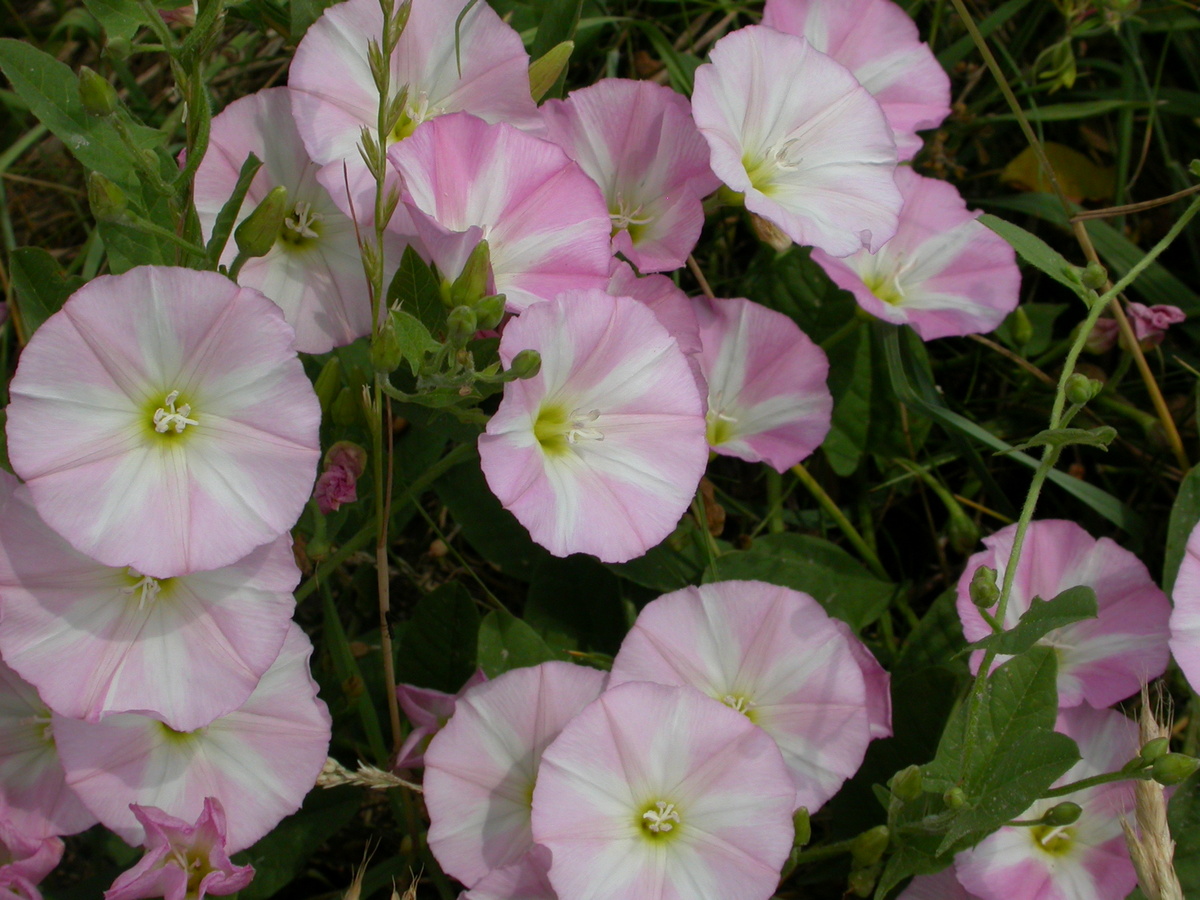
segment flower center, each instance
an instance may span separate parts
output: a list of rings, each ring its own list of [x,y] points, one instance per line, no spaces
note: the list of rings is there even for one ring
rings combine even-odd
[[[183,403],[176,409],[176,402],[179,397],[179,390],[173,390],[166,396],[163,406],[157,408],[153,415],[153,424],[157,433],[166,434],[172,431],[177,434],[183,432],[187,426],[200,424],[195,420],[190,418],[191,408],[189,404]]]
[[[610,205],[610,216],[614,234],[622,230],[629,230],[631,238],[635,238],[635,232],[640,231],[642,226],[649,224],[652,220],[652,216],[643,213],[641,204],[634,205],[627,201],[622,194],[618,193],[614,204]]]
[[[723,393],[719,392],[709,398],[709,408],[706,415],[707,431],[707,442],[712,447],[717,447],[733,439],[737,435],[736,427],[738,419],[726,412],[723,408]]]
[[[129,578],[134,580],[132,584],[122,589],[122,592],[128,595],[138,594],[138,609],[142,610],[147,602],[153,602],[162,590],[159,580],[149,576],[141,575],[132,569],[127,569],[126,573]]]
[[[593,441],[604,441],[604,433],[594,425],[601,415],[600,409],[592,409],[587,411],[577,408],[567,414],[561,406],[548,405],[542,408],[534,425],[534,434],[545,452],[552,454],[561,454],[567,452],[572,446]]]
[[[406,85],[406,97],[403,111],[388,137],[390,143],[395,143],[411,135],[422,122],[446,113],[445,108],[431,104],[429,96],[426,91],[411,92]]]
[[[750,718],[753,710],[757,704],[744,695],[738,695],[728,694],[720,698],[721,702],[738,712],[743,714]]]
[[[309,246],[320,237],[323,215],[312,211],[312,205],[307,201],[298,201],[295,205],[292,214],[284,219],[283,226],[280,230],[279,239],[285,246],[293,248],[301,248]]]
[[[894,306],[902,306],[907,298],[907,292],[903,284],[904,277],[913,266],[914,261],[900,256],[891,258],[883,250],[871,258],[873,264],[872,269],[862,275],[864,283],[879,300]]]
[[[676,825],[681,824],[681,819],[673,803],[657,800],[653,807],[646,810],[642,813],[642,823],[644,828],[652,834],[664,834],[672,831]]]
[[[1061,856],[1069,853],[1074,844],[1075,828],[1070,825],[1051,826],[1046,824],[1030,827],[1030,834],[1036,846],[1042,851],[1053,856]]]
[[[743,165],[752,186],[765,195],[769,195],[773,192],[780,175],[787,175],[796,171],[802,167],[805,159],[798,152],[799,139],[793,137],[765,150],[758,159],[748,154],[743,158]]]

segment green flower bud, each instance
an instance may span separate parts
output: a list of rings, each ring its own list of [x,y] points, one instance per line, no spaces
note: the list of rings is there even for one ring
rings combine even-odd
[[[573,41],[563,41],[553,47],[529,66],[529,77],[531,94],[534,101],[540,101],[551,89],[565,70],[575,45]]]
[[[1010,333],[1014,342],[1018,348],[1023,348],[1032,340],[1034,332],[1032,323],[1024,307],[1018,305],[1010,315]]]
[[[112,85],[104,78],[87,66],[82,66],[79,73],[79,91],[84,110],[91,115],[103,117],[110,115],[116,111],[119,105],[116,92]]]
[[[1104,267],[1099,263],[1091,260],[1081,272],[1081,281],[1083,286],[1091,290],[1099,291],[1104,287],[1108,280],[1108,276]]]
[[[457,347],[462,347],[473,337],[477,330],[477,317],[474,309],[468,306],[460,305],[451,310],[447,316],[447,328],[448,340],[451,345]]]
[[[880,825],[858,835],[851,844],[851,855],[855,863],[859,866],[870,866],[879,861],[888,846],[890,839],[890,832],[886,825]]]
[[[947,807],[955,810],[963,808],[968,805],[966,795],[961,787],[954,787],[944,793],[943,800]]]
[[[506,297],[502,293],[483,297],[475,306],[475,311],[477,318],[477,329],[482,330],[490,330],[495,328],[502,320],[505,310]]]
[[[864,898],[870,897],[874,890],[878,873],[874,867],[870,869],[859,869],[851,872],[848,878],[847,884],[849,892],[855,897]]]
[[[87,189],[88,201],[94,218],[98,221],[114,220],[120,218],[127,206],[127,197],[121,188],[105,176],[97,172],[90,172],[87,177]]]
[[[514,373],[516,379],[524,379],[533,377],[540,371],[541,363],[540,355],[536,350],[526,349],[519,352],[514,358],[509,368],[510,372]]]
[[[949,516],[947,523],[947,536],[951,547],[955,552],[966,555],[978,544],[980,536],[978,527],[972,519],[967,515],[959,504],[950,498],[946,504]]]
[[[1193,774],[1200,766],[1200,760],[1180,753],[1167,753],[1154,760],[1152,767],[1152,779],[1161,785],[1168,786],[1179,784]]]
[[[793,846],[798,848],[806,845],[811,839],[811,823],[809,814],[806,807],[800,807],[793,815],[794,835],[795,833]]]
[[[341,387],[341,366],[339,358],[334,356],[326,362],[314,383],[314,390],[318,397],[324,418],[328,419],[334,402]]]
[[[1056,805],[1046,812],[1041,821],[1044,825],[1057,826],[1063,826],[1075,823],[1081,817],[1082,809],[1079,804],[1069,801],[1065,801]]]
[[[1000,592],[997,582],[997,574],[995,569],[987,566],[981,566],[975,572],[970,582],[969,593],[972,601],[979,609],[989,609],[997,603],[1000,596]]]
[[[1073,404],[1082,405],[1090,401],[1102,391],[1104,386],[1102,382],[1088,377],[1076,371],[1068,378],[1065,388],[1065,394],[1069,402]]]
[[[271,190],[259,204],[236,228],[234,234],[235,242],[240,254],[250,258],[265,256],[274,246],[279,236],[287,210],[287,189],[281,185]]]
[[[132,49],[132,45],[130,40],[119,36],[115,37],[110,35],[107,38],[104,49],[104,55],[111,59],[119,61],[126,59],[129,55]]]
[[[489,246],[487,240],[481,240],[472,251],[461,272],[450,287],[450,306],[473,306],[486,294],[488,277],[491,271]]]
[[[388,374],[395,370],[403,360],[403,354],[397,330],[390,313],[384,320],[379,329],[371,339],[370,356],[372,366],[377,373]]]
[[[893,775],[890,785],[892,793],[903,802],[910,802],[919,798],[923,792],[923,775],[920,767],[916,765],[911,765]]]
[[[1152,763],[1169,752],[1169,738],[1163,737],[1153,739],[1145,744],[1142,748],[1139,755],[1141,761],[1145,763]]]

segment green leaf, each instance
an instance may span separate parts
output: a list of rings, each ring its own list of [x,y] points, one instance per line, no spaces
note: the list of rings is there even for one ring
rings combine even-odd
[[[84,6],[94,16],[104,29],[109,40],[119,38],[127,40],[132,39],[139,27],[146,24],[145,13],[138,3],[127,0],[84,0]]]
[[[1116,99],[1096,99],[1094,100],[1055,104],[1050,104],[1025,110],[1023,114],[1027,121],[1037,122],[1065,121],[1095,117],[1123,109],[1137,109],[1144,110],[1153,105],[1166,106],[1166,102],[1161,100],[1154,104],[1145,101]],[[1016,121],[1016,114],[1006,113],[979,117],[983,122]]]
[[[1200,775],[1194,775],[1178,787],[1170,801],[1168,809],[1168,818],[1171,834],[1176,843],[1174,863],[1185,897],[1192,898],[1200,896]]]
[[[55,259],[45,250],[34,246],[15,249],[10,256],[10,271],[19,311],[24,339],[28,340],[47,318],[59,310],[65,300],[86,282],[82,278],[65,274]]]
[[[13,475],[11,463],[8,457],[7,449],[6,426],[7,412],[6,408],[0,408],[0,467],[9,473]]]
[[[420,372],[427,353],[436,353],[443,346],[434,339],[423,323],[416,317],[402,310],[392,310],[389,314],[392,320],[402,357],[408,364],[414,376]]]
[[[1032,647],[1044,636],[1055,629],[1080,621],[1098,617],[1096,594],[1093,588],[1081,585],[1067,589],[1048,601],[1035,597],[1027,610],[1012,629],[988,636],[970,645],[969,649],[991,649],[1001,655],[1014,655],[1024,653]]]
[[[226,244],[236,222],[244,200],[252,181],[262,165],[262,161],[250,152],[239,171],[239,175],[229,199],[224,203],[214,222],[210,239],[206,246],[209,264],[214,269],[219,261]]]
[[[1078,295],[1084,296],[1082,285],[1078,275],[1078,268],[1070,263],[1066,259],[1037,236],[1006,220],[989,214],[985,214],[979,217],[979,221],[1003,238],[1023,259]]]
[[[1194,466],[1184,478],[1180,486],[1170,514],[1163,568],[1163,589],[1168,595],[1172,593],[1177,574],[1185,555],[1188,540],[1200,519],[1200,466]]]
[[[480,623],[474,601],[462,585],[449,582],[420,599],[397,640],[397,659],[396,676],[398,681],[451,693],[457,692],[476,669],[476,639]]]
[[[1059,448],[1071,445],[1082,445],[1095,446],[1107,451],[1109,444],[1117,437],[1117,430],[1111,426],[1099,426],[1093,429],[1061,428],[1044,430],[1026,441],[1016,445],[1010,450],[1003,453],[1025,450],[1037,446],[1050,446]]]
[[[831,355],[828,384],[834,403],[830,430],[821,448],[836,475],[847,477],[856,470],[866,449],[871,422],[872,376],[871,346],[869,335],[860,330],[848,336],[839,343],[836,353]]]
[[[624,563],[608,565],[609,570],[634,584],[664,593],[680,589],[699,582],[707,561],[704,540],[693,518],[689,516],[683,519],[673,534],[642,556]]]
[[[390,308],[398,303],[402,310],[417,317],[432,336],[445,333],[447,310],[441,299],[439,282],[432,270],[410,245],[405,250],[400,264],[389,285],[387,293],[387,303]]]
[[[876,620],[886,610],[895,590],[895,585],[878,579],[853,557],[836,545],[818,537],[788,533],[770,535],[757,539],[749,550],[726,553],[718,559],[716,573],[711,568],[704,573],[704,581],[731,580],[759,580],[784,586],[810,594],[832,615],[846,622],[857,632]]]
[[[534,41],[530,51],[530,59],[539,62],[559,45],[572,40],[578,23],[584,0],[545,0],[542,4],[543,10]],[[558,97],[562,95],[566,74],[566,59],[563,59],[561,69],[550,85],[538,86],[543,92],[534,99],[544,97]]]
[[[490,679],[513,669],[538,665],[558,658],[542,638],[526,623],[504,610],[494,610],[485,616],[478,630],[478,664]]]
[[[654,22],[637,19],[628,21],[630,25],[635,27],[645,35],[665,66],[673,88],[686,96],[691,96],[695,71],[703,62],[693,54],[680,52]]]
[[[289,42],[294,45],[298,43],[308,29],[335,0],[289,0],[290,18],[290,29]]]
[[[961,621],[956,605],[957,589],[950,588],[937,597],[905,640],[896,669],[914,670],[937,666],[948,666],[964,676],[968,674],[966,663],[961,657],[961,651],[965,645]]]
[[[1008,0],[983,19],[977,23],[979,31],[985,38],[998,29],[1028,6],[1031,0]],[[938,53],[937,57],[943,68],[952,69],[954,65],[977,51],[972,35],[966,34],[960,38],[947,48]]]
[[[524,608],[524,619],[555,648],[592,650],[615,655],[626,632],[626,620],[617,576],[592,557],[576,554],[566,558],[546,557],[535,568]]]

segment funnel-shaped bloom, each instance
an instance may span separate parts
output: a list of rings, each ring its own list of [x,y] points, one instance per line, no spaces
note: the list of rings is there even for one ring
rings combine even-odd
[[[96,721],[109,712],[137,711],[154,715],[181,732],[198,728],[242,705],[280,650],[295,606],[291,593],[300,577],[287,535],[257,549],[230,567],[159,580],[128,569],[107,567],[78,552],[43,523],[15,479],[0,470],[0,588],[4,605],[0,649],[6,661],[37,688],[47,705],[62,715]]]
[[[742,715],[690,688],[631,682],[608,690],[574,719],[545,753],[533,796],[533,832],[535,841],[552,851],[550,881],[562,900],[675,900],[764,900],[772,895],[792,842],[793,785],[774,741]]]
[[[694,302],[699,323],[702,349],[699,359],[708,387],[708,442],[717,454],[734,456],[750,462],[766,462],[781,473],[808,456],[822,443],[830,427],[833,400],[827,387],[828,361],[824,351],[803,333],[790,317],[743,298],[710,300],[698,297]]]
[[[1038,801],[1018,818],[1025,820],[1039,819],[1056,804],[1066,799],[1080,804],[1083,813],[1075,823],[1061,826],[1003,827],[973,848],[958,855],[955,866],[960,883],[979,900],[1123,900],[1138,882],[1125,842],[1120,823],[1121,816],[1132,817],[1134,799],[1130,782],[1117,782],[1081,791],[1064,797]],[[1135,723],[1113,710],[1097,710],[1085,705],[1060,711],[1056,729],[1077,741],[1082,759],[1055,783],[1064,784],[1117,770],[1138,753],[1138,731]]]
[[[1013,628],[1036,596],[1048,601],[1068,588],[1083,585],[1095,590],[1099,617],[1053,629],[1038,643],[1055,648],[1058,660],[1058,694],[1060,708],[1086,703],[1100,709],[1125,698],[1165,671],[1168,661],[1170,603],[1151,578],[1143,562],[1108,538],[1094,539],[1080,526],[1065,520],[1032,521],[1027,531],[1003,626]],[[1009,526],[983,540],[987,549],[970,557],[958,585],[957,607],[968,643],[993,633],[969,598],[969,584],[980,565],[995,568],[1001,584],[1017,526]],[[981,652],[973,656],[973,665],[977,667]]]
[[[688,685],[744,714],[776,740],[795,783],[796,805],[817,811],[859,767],[872,736],[866,684],[846,635],[811,596],[786,588],[755,581],[727,581],[686,588],[661,597],[644,607],[613,663],[611,685],[634,681]]]
[[[209,238],[219,212],[233,191],[241,166],[251,152],[265,163],[251,183],[238,218],[245,219],[276,185],[287,188],[288,213],[273,248],[264,256],[249,259],[240,270],[238,283],[259,290],[282,307],[286,320],[296,331],[296,349],[306,353],[325,353],[371,332],[370,304],[353,221],[336,206],[327,191],[316,180],[318,166],[309,159],[292,118],[288,87],[267,89],[234,102],[213,119],[209,149],[195,175],[196,206],[204,236]],[[388,234],[386,247],[398,262],[402,244],[397,236]],[[238,250],[232,240],[227,243],[221,262],[231,264]]]
[[[424,795],[430,817],[429,846],[446,872],[472,887],[492,870],[519,862],[533,847],[530,831],[530,801],[543,752],[571,719],[601,694],[607,680],[603,672],[566,663],[550,662],[535,667],[515,669],[469,690],[458,702],[452,720],[433,738],[425,755]]]
[[[565,101],[549,100],[541,108],[547,127],[547,138],[560,145],[603,190],[613,225],[612,251],[622,253],[643,272],[659,272],[681,268],[698,240],[704,219],[701,198],[715,190],[720,183],[709,167],[709,150],[692,120],[687,99],[671,89],[648,81],[609,78],[571,93]]]
[[[145,855],[133,868],[121,874],[104,896],[104,900],[151,900],[158,897],[167,900],[202,900],[207,895],[222,896],[238,892],[252,881],[255,870],[250,866],[234,866],[226,850],[226,821],[220,802],[212,797],[206,797],[201,815],[193,826],[154,807],[132,806],[132,811],[145,830]]]
[[[964,888],[958,880],[955,870],[953,866],[933,875],[921,875],[914,878],[896,900],[979,900]]]
[[[51,724],[51,712],[40,699],[35,690],[4,663],[0,661],[0,806],[7,820],[23,835],[30,838],[78,833],[96,823],[96,817],[86,809],[77,795],[67,784]]]
[[[488,241],[495,291],[506,295],[508,311],[519,312],[538,300],[551,299],[565,289],[605,288],[612,260],[609,244],[611,224],[601,190],[558,146],[531,136],[506,124],[491,125],[473,116],[459,113],[432,120],[389,151],[389,158],[403,176],[408,201],[418,233],[444,279],[457,278],[480,238]]]
[[[26,483],[39,516],[78,550],[112,567],[130,566],[142,575],[165,578],[231,564],[292,527],[308,498],[319,456],[319,404],[292,346],[294,333],[277,306],[257,291],[241,288],[216,273],[177,268],[139,267],[120,275],[99,277],[79,290],[39,328],[25,349],[12,384],[7,429],[9,454],[14,470]]]
[[[529,59],[519,35],[500,19],[488,3],[475,1],[463,15],[469,0],[414,0],[407,24],[390,61],[393,97],[404,92],[404,114],[389,139],[397,142],[409,136],[421,122],[448,113],[465,110],[490,122],[505,121],[526,129],[541,130],[541,121],[530,93],[528,74]],[[313,161],[325,167],[319,177],[337,204],[349,215],[346,182],[359,220],[372,218],[375,184],[358,151],[362,128],[377,129],[379,96],[368,62],[368,44],[382,40],[383,19],[378,0],[350,0],[329,7],[301,39],[288,74],[297,126]]]
[[[35,886],[58,865],[64,850],[63,842],[58,837],[34,837],[7,815],[7,811],[0,807],[0,897],[4,900],[41,900],[41,895]]]
[[[768,0],[761,24],[807,39],[813,46],[846,67],[879,102],[895,137],[900,160],[909,160],[920,150],[922,142],[916,131],[938,127],[950,112],[950,80],[926,43],[920,41],[918,30],[910,16],[892,0]]]
[[[534,378],[507,383],[503,400],[478,442],[483,470],[491,489],[537,541],[557,556],[588,552],[606,562],[621,562],[640,555],[668,536],[688,506],[707,464],[702,400],[684,355],[650,309],[632,298],[610,296],[600,291],[566,291],[555,301],[536,304],[506,326],[499,355],[508,367],[518,352],[530,348],[541,353],[541,370]]]
[[[1198,525],[1188,538],[1185,554],[1178,571],[1173,590],[1174,607],[1170,617],[1170,649],[1176,661],[1193,688],[1200,688],[1200,525]]]
[[[907,167],[899,168],[895,179],[905,199],[896,235],[873,254],[863,251],[838,259],[814,249],[813,256],[837,285],[851,292],[864,310],[886,321],[910,325],[925,341],[940,337],[991,332],[1015,307],[1019,299],[1020,277],[1013,248],[1004,239],[979,222],[952,184],[918,175]]]
[[[193,822],[202,815],[206,797],[216,797],[228,816],[227,848],[230,853],[246,848],[274,828],[283,817],[297,811],[326,761],[332,721],[307,669],[312,646],[300,628],[293,623],[276,661],[264,675],[252,695],[240,708],[193,732],[178,732],[145,715],[115,714],[95,724],[53,716],[53,727],[70,784],[100,821],[132,845],[143,843],[145,826],[130,809],[130,804],[159,807],[165,814]]]
[[[469,890],[460,895],[461,900],[559,900],[548,879],[550,852],[544,847],[536,844],[521,860],[508,866],[492,870]]]
[[[692,114],[711,148],[711,168],[731,190],[744,192],[746,208],[772,222],[798,244],[816,246],[835,256],[846,256],[864,247],[874,250],[894,234],[901,200],[892,178],[896,160],[896,147],[880,106],[846,68],[813,48],[806,40],[762,26],[749,26],[718,40],[711,53],[711,63],[696,70]]]

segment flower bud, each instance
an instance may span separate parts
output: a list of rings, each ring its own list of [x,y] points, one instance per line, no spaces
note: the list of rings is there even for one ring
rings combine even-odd
[[[252,212],[236,228],[234,234],[235,242],[240,254],[250,258],[265,256],[274,246],[279,236],[287,209],[287,189],[281,185],[271,190]]]
[[[777,252],[782,253],[788,250],[793,244],[792,239],[773,223],[751,212],[750,217],[751,224],[757,237]]]
[[[893,775],[891,783],[892,793],[901,801],[910,802],[919,798],[923,792],[923,775],[920,767],[916,765],[911,765]]]
[[[370,357],[372,366],[376,372],[383,374],[391,373],[399,366],[403,358],[403,354],[394,320],[389,313],[382,323],[379,329],[372,338],[370,348]]]
[[[563,41],[553,47],[529,66],[529,77],[531,94],[534,101],[540,101],[552,88],[566,68],[575,45],[573,41]]]
[[[1169,738],[1163,737],[1150,740],[1141,749],[1139,756],[1141,761],[1145,763],[1152,763],[1168,753],[1169,751]]]
[[[848,875],[847,886],[849,891],[854,897],[867,898],[871,896],[874,890],[878,874],[876,868],[854,870]]]
[[[118,109],[118,99],[115,89],[108,81],[93,70],[86,66],[82,66],[79,75],[79,91],[84,110],[91,115],[103,117],[110,115]]]
[[[948,513],[947,530],[947,536],[951,547],[955,552],[966,555],[978,544],[980,536],[978,527],[957,502],[953,502],[953,498],[949,498],[946,503]]]
[[[809,814],[806,807],[801,807],[793,814],[794,836],[793,846],[798,848],[806,845],[811,839],[811,823]]]
[[[447,316],[447,334],[449,343],[456,347],[462,347],[473,337],[477,330],[477,317],[475,311],[470,306],[460,305],[451,310]]]
[[[880,825],[858,835],[854,840],[851,846],[851,854],[855,863],[860,866],[870,866],[879,861],[888,846],[890,839],[890,833],[886,825]]]
[[[1063,826],[1075,823],[1080,817],[1082,813],[1082,808],[1077,802],[1065,801],[1056,805],[1046,812],[1041,820],[1042,824],[1053,826]]]
[[[1032,323],[1023,306],[1017,306],[1010,316],[1010,332],[1013,340],[1018,348],[1023,348],[1032,340],[1034,332]]]
[[[341,365],[338,357],[332,356],[324,365],[314,383],[314,387],[324,416],[328,418],[341,386]]]
[[[105,176],[97,172],[90,172],[87,177],[87,189],[88,201],[94,218],[98,221],[113,220],[119,218],[126,208],[127,204],[127,197],[121,188]]]
[[[521,350],[514,358],[508,370],[518,379],[525,379],[533,377],[540,371],[541,363],[541,356],[536,350],[530,349]]]
[[[1078,405],[1086,404],[1100,393],[1103,389],[1103,383],[1077,372],[1071,375],[1067,380],[1065,388],[1065,394],[1069,402]]]
[[[488,278],[491,270],[490,259],[490,249],[486,240],[481,240],[472,251],[459,275],[451,285],[449,298],[451,306],[473,306],[486,295]]]
[[[1082,271],[1080,276],[1083,286],[1091,290],[1099,291],[1104,287],[1108,280],[1108,276],[1104,267],[1099,263],[1095,261],[1090,261]]]
[[[961,787],[954,787],[945,792],[943,796],[943,801],[948,808],[956,810],[965,807],[967,804],[966,794]]]
[[[108,59],[119,61],[125,60],[130,54],[132,50],[132,44],[129,39],[123,37],[108,35],[105,43],[104,54]]]
[[[974,573],[970,582],[969,593],[972,601],[979,609],[989,609],[999,601],[1000,592],[997,582],[997,574],[995,569],[987,566],[981,566]]]
[[[1180,753],[1167,753],[1154,760],[1152,768],[1152,779],[1161,785],[1168,786],[1179,784],[1193,774],[1200,766],[1200,760]]]
[[[506,297],[502,294],[494,294],[483,298],[475,304],[475,311],[477,318],[477,326],[479,330],[490,330],[496,328],[502,319],[505,311]]]

